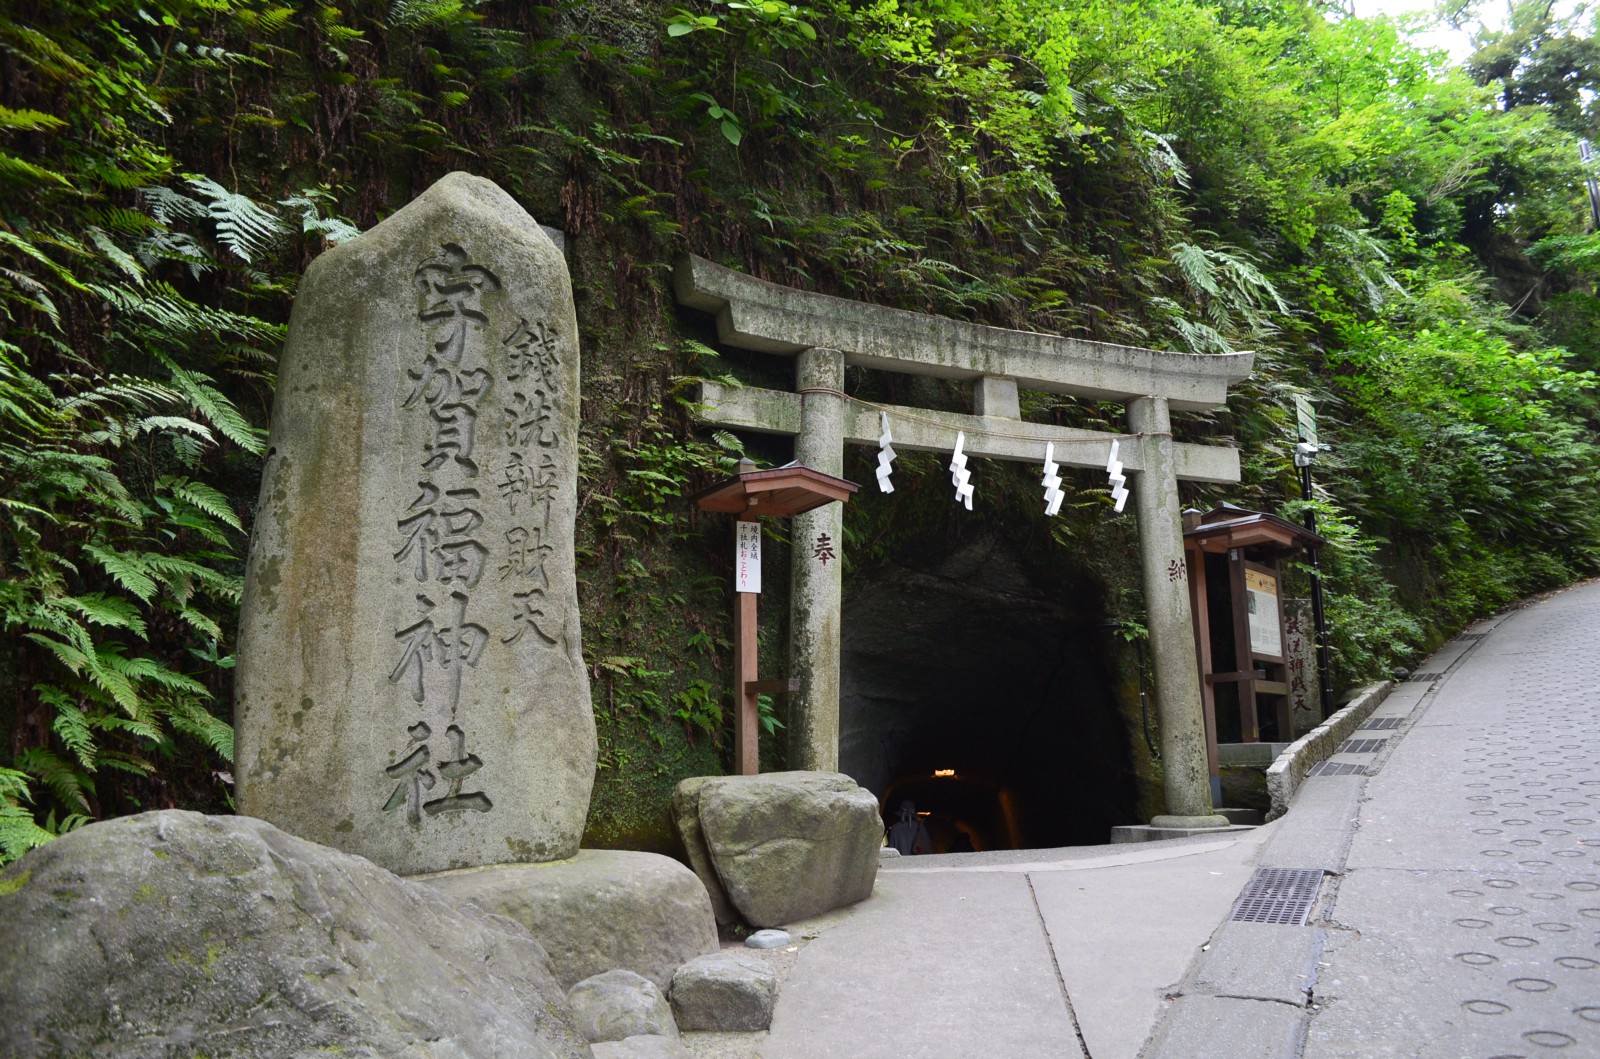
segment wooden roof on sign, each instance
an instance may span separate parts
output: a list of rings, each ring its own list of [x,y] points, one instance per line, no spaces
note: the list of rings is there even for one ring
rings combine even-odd
[[[825,474],[797,463],[792,463],[779,468],[743,471],[730,478],[694,493],[688,498],[703,510],[736,514],[788,517],[809,511],[835,501],[844,502],[860,488],[855,483]]]
[[[1326,540],[1302,527],[1270,513],[1249,510],[1223,503],[1201,517],[1200,524],[1184,533],[1185,541],[1207,552],[1222,552],[1234,548],[1264,547],[1282,553],[1327,546]]]

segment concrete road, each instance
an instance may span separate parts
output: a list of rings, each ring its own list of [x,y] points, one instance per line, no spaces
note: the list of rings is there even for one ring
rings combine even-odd
[[[881,871],[874,897],[851,910],[791,929],[816,936],[805,945],[785,982],[769,1038],[758,1053],[766,1059],[891,1059],[895,1057],[1060,1057],[1064,1059],[1134,1059],[1161,1009],[1163,999],[1226,915],[1271,828],[1218,839],[1024,852],[1022,856],[970,854],[904,859]]]

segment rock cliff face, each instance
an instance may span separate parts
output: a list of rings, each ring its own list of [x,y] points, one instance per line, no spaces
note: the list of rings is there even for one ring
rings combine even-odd
[[[514,1059],[587,1059],[589,1053],[541,946],[517,924],[471,907],[453,908],[431,888],[402,880],[366,860],[295,838],[259,820],[163,810],[89,826],[36,850],[0,874],[0,1054],[17,1057],[227,1055],[244,1059],[310,1055],[325,1050],[348,1056],[461,1057],[492,1056]]]

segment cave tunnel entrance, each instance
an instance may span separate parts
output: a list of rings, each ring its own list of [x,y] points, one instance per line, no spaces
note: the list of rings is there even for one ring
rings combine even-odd
[[[1137,789],[1130,758],[1128,724],[1118,709],[1112,628],[1105,618],[1105,588],[1086,574],[1065,585],[1032,577],[1004,542],[985,538],[919,570],[900,564],[846,586],[841,657],[840,768],[879,796],[886,821],[892,822],[902,801],[914,801],[937,852],[1037,848],[1105,843],[1113,825],[1134,822]]]

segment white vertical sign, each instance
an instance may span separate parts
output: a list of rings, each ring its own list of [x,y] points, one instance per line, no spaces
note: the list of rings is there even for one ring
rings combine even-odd
[[[736,526],[736,592],[760,593],[761,589],[761,530],[759,521],[737,521]]]

